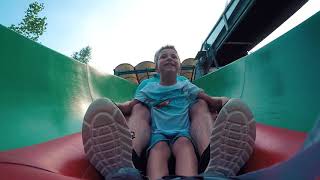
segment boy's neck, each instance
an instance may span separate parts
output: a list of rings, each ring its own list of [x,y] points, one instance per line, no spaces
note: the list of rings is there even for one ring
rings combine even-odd
[[[167,86],[173,85],[176,84],[177,80],[176,81],[177,77],[177,74],[169,74],[169,73],[165,75],[160,74],[160,85]]]

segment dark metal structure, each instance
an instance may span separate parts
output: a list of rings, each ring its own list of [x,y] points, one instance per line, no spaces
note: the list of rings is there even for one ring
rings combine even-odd
[[[297,11],[308,1],[306,0],[232,0],[228,5],[216,24],[211,31],[202,45],[201,49],[195,57],[198,61],[196,68],[196,79],[207,73],[211,67],[219,68],[220,67],[228,64],[244,56],[255,46],[271,33]]]

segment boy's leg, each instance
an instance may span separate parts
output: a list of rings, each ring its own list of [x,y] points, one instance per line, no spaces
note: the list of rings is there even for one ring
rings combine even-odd
[[[210,112],[208,106],[208,105],[204,100],[200,99],[198,99],[198,101],[192,106],[190,110],[191,126],[190,131],[192,138],[193,139],[199,154],[201,156],[208,147],[210,143],[210,138],[212,131],[214,121],[216,118],[218,114],[214,112]],[[229,99],[230,98],[223,97],[214,97],[221,99],[223,103],[224,106]]]
[[[172,151],[175,157],[176,161],[175,171],[176,175],[183,176],[193,176],[198,174],[198,164],[197,159],[194,148],[192,143],[188,138],[184,137],[179,137],[174,143],[172,146]]]
[[[147,175],[151,180],[160,179],[160,178],[169,174],[168,166],[168,162],[171,152],[167,142],[163,141],[161,141],[157,143],[150,149],[149,154],[147,166]]]
[[[207,104],[204,100],[200,99],[191,107],[190,113],[191,123],[191,125],[190,132],[200,156],[202,155],[205,150],[208,146],[210,142],[209,140],[210,138],[213,125],[213,121],[214,117],[212,116],[210,112]]]
[[[82,130],[82,135],[85,153],[91,164],[107,179],[111,178],[112,175],[120,175],[121,177],[125,177],[139,179],[139,172],[133,168],[132,157],[132,141],[130,132],[125,119],[121,112],[114,103],[107,99],[98,99],[90,105],[85,115]]]
[[[150,137],[151,133],[150,120],[150,113],[147,107],[139,103],[134,106],[132,110],[131,115],[128,120],[128,124],[130,131],[134,132],[134,137],[132,141],[133,148],[139,157],[140,156],[141,156],[142,151],[145,149],[149,142]]]

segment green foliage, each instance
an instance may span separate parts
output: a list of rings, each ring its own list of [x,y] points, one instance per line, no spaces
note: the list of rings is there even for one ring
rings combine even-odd
[[[9,29],[14,30],[14,31],[31,39],[32,40],[37,41],[40,36],[45,32],[47,24],[46,21],[47,17],[39,17],[38,14],[40,12],[44,9],[44,4],[42,3],[34,2],[29,5],[29,6],[22,21],[17,26],[12,24],[9,28]]]
[[[78,61],[83,63],[87,64],[91,58],[91,47],[89,46],[85,46],[87,47],[83,48],[78,52],[76,52],[72,54],[72,58],[73,58]]]

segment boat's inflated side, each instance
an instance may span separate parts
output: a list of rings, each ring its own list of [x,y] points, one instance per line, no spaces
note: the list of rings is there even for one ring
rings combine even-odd
[[[27,179],[55,179],[59,180],[78,179],[84,179],[97,180],[102,178],[85,157],[80,132],[72,135],[67,136],[44,143],[23,148],[4,152],[0,152],[0,176],[4,179]],[[302,145],[305,138],[305,133],[264,125],[257,123],[257,132],[254,153],[247,163],[242,169],[240,173],[248,172],[271,166],[275,164],[286,160],[293,156],[299,149]]]

